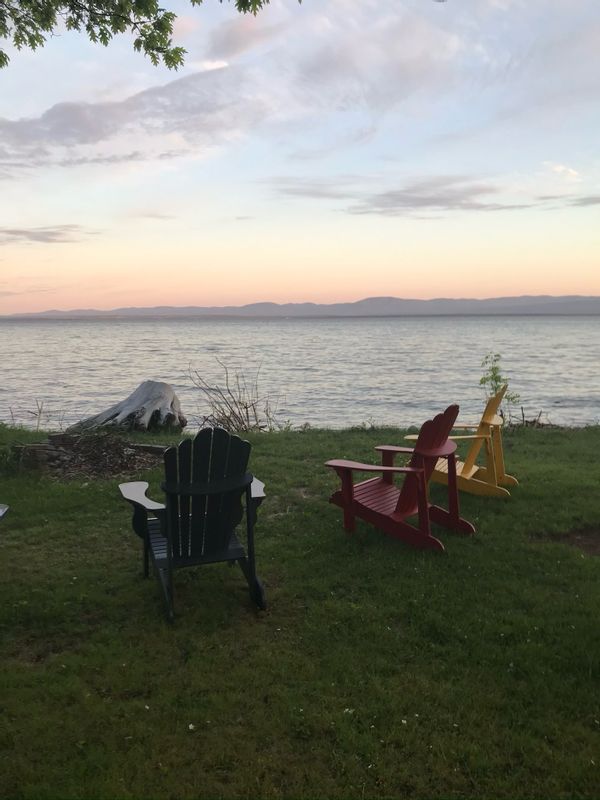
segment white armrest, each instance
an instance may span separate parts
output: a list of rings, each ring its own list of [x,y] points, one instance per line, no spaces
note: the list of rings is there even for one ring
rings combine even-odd
[[[256,478],[253,478],[251,485],[251,495],[252,499],[258,499],[262,500],[265,496],[265,490],[264,492],[265,484]]]
[[[145,494],[149,486],[148,482],[139,481],[119,484],[119,488],[124,499],[131,503],[141,506],[148,511],[164,510],[166,505],[154,501],[149,498]]]

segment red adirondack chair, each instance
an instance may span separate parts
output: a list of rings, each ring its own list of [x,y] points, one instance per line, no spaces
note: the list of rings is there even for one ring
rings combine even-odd
[[[476,533],[474,526],[459,516],[459,504],[456,480],[455,443],[448,439],[459,410],[458,405],[450,405],[445,412],[425,422],[421,428],[414,448],[382,446],[375,448],[382,453],[382,466],[372,465],[346,460],[329,460],[325,465],[337,471],[343,486],[330,497],[331,502],[341,507],[344,513],[344,528],[350,532],[354,530],[356,517],[364,520],[387,534],[420,548],[429,548],[444,551],[443,543],[431,534],[431,522],[468,534]],[[448,459],[448,510],[429,503],[428,484],[439,457]],[[378,472],[382,475],[353,485],[353,472]],[[396,454],[410,454],[409,465],[402,467],[393,466]],[[404,474],[405,478],[401,488],[393,483],[393,474]],[[416,514],[419,520],[416,526],[406,521]]]

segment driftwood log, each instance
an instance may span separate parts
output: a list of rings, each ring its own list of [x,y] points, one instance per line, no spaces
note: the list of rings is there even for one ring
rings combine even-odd
[[[148,380],[141,383],[134,392],[122,401],[112,406],[108,409],[94,416],[85,419],[68,428],[66,433],[73,433],[86,431],[106,426],[117,427],[129,430],[157,430],[162,428],[181,429],[187,425],[187,420],[181,410],[180,403],[172,387],[167,383]]]

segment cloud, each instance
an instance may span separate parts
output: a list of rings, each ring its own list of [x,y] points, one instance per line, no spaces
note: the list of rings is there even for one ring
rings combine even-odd
[[[187,37],[191,34],[196,32],[200,26],[199,17],[182,14],[178,14],[175,18],[173,25],[173,37],[175,41]]]
[[[301,197],[313,199],[347,200],[357,197],[360,192],[356,185],[364,183],[365,179],[361,177],[347,176],[340,176],[333,178],[314,179],[282,176],[272,179],[270,183],[278,193],[293,197]]]
[[[563,164],[546,161],[543,162],[544,166],[552,172],[563,177],[567,180],[572,181],[577,181],[581,180],[580,172],[564,164]]]
[[[361,179],[357,177],[346,176],[341,178],[326,180],[312,180],[301,178],[278,178],[272,182],[279,193],[289,196],[325,200],[341,200],[346,204],[345,211],[351,214],[374,214],[386,216],[411,215],[427,212],[482,211],[518,210],[531,207],[533,203],[515,203],[493,198],[501,197],[505,190],[499,185],[485,183],[463,176],[435,176],[414,180],[399,188],[390,188],[372,193],[366,185],[380,182],[375,178]]]
[[[244,74],[227,68],[192,74],[135,94],[119,102],[78,103],[58,103],[37,117],[16,120],[0,119],[0,138],[4,144],[0,155],[0,169],[24,169],[43,166],[79,166],[85,164],[107,164],[146,159],[166,159],[210,149],[238,137],[262,120],[265,114],[265,103],[252,92],[251,83]]]
[[[313,16],[312,29],[301,39],[303,48],[292,68],[295,72],[295,90],[319,105],[342,110],[357,106],[379,112],[391,109],[415,94],[450,89],[456,82],[455,57],[463,45],[459,36],[442,28],[419,13],[409,11],[405,6],[391,10],[383,8],[381,2],[363,2],[358,10],[355,4],[329,3],[328,12]]]
[[[535,199],[544,204],[549,203],[553,204],[552,209],[569,207],[574,208],[583,208],[600,204],[600,195],[582,195],[576,196],[572,194],[565,194],[540,195]]]
[[[221,59],[217,60],[210,60],[202,59],[200,60],[186,60],[186,67],[194,71],[207,72],[228,67],[229,63],[225,60]]]
[[[22,228],[0,227],[0,245],[25,242],[32,243],[57,244],[78,242],[95,232],[78,225],[68,224],[55,226]]]
[[[600,204],[600,195],[590,195],[586,196],[582,196],[571,199],[571,205],[579,207],[585,207]]]
[[[0,179],[15,178],[46,167],[116,166],[151,161],[206,157],[260,130],[261,140],[294,159],[334,159],[344,150],[377,151],[377,142],[385,138],[399,158],[423,157],[422,144],[436,156],[452,134],[482,140],[485,133],[496,132],[515,115],[521,115],[515,124],[540,128],[540,107],[545,104],[561,115],[562,93],[577,97],[598,87],[598,24],[583,26],[584,14],[564,12],[570,24],[560,25],[544,11],[520,0],[473,0],[460,8],[455,3],[411,2],[381,4],[380,0],[321,0],[312,7],[274,3],[259,17],[237,15],[208,33],[207,47],[186,65],[200,70],[115,101],[57,103],[33,117],[0,120]],[[230,66],[228,61],[268,42],[258,57]],[[373,204],[395,207],[403,198],[373,197]],[[493,209],[493,192],[471,199]],[[566,180],[577,180],[571,166],[557,164]],[[536,25],[543,18],[551,29]]]
[[[42,294],[56,292],[56,286],[51,287],[44,285],[37,285],[31,284],[20,290],[6,290],[0,289],[0,297],[10,297],[25,296],[35,294]]]
[[[394,216],[426,211],[442,212],[461,211],[495,211],[514,210],[528,208],[532,204],[518,204],[489,200],[502,193],[502,187],[471,181],[461,177],[451,177],[441,176],[434,178],[418,181],[399,189],[390,189],[367,196],[348,209],[352,214],[378,214],[388,216]]]
[[[161,221],[168,221],[176,219],[175,215],[165,213],[149,209],[143,209],[139,210],[132,210],[126,215],[131,218],[144,219],[149,219]]]
[[[598,68],[598,54],[600,50],[600,20],[596,10],[590,15],[585,8],[594,9],[595,3],[579,3],[579,8],[573,8],[573,4],[565,4],[563,12],[549,19],[545,9],[531,4],[529,14],[522,14],[521,27],[529,21],[530,28],[537,33],[526,38],[524,26],[520,32],[521,44],[513,43],[512,48],[517,68],[512,74],[510,83],[511,91],[506,97],[496,117],[498,121],[509,120],[516,117],[529,124],[546,125],[548,119],[560,121],[560,126],[567,126],[570,120],[577,121],[576,107],[595,106],[600,86],[600,72]],[[565,115],[566,110],[570,110],[569,119]]]
[[[441,30],[418,15],[406,12],[381,13],[373,2],[358,10],[349,4],[340,15],[339,1],[328,5],[328,14],[288,15],[267,26],[263,17],[239,16],[215,29],[209,41],[205,60],[188,62],[201,70],[115,101],[57,103],[36,117],[0,120],[0,139],[5,147],[0,159],[0,171],[12,170],[13,177],[21,171],[50,166],[106,165],[201,155],[238,140],[259,126],[288,124],[287,131],[307,123],[334,109],[345,109],[353,104],[368,110],[389,108],[412,93],[434,88],[447,90],[454,73],[450,64],[460,44],[456,36]],[[358,121],[355,133],[332,134],[326,143],[314,145],[303,136],[298,158],[322,157],[339,149],[363,143],[376,135],[377,123]],[[227,60],[267,41],[275,43],[273,49],[249,67],[228,66]],[[366,40],[364,34],[367,25],[371,33]]]
[[[207,55],[209,59],[230,59],[284,33],[287,27],[284,23],[268,26],[264,25],[261,18],[245,15],[223,23],[212,33],[208,47]]]
[[[274,178],[269,183],[278,194],[292,198],[303,198],[320,201],[332,201],[346,213],[357,215],[406,216],[417,216],[428,213],[515,211],[538,207],[554,210],[560,208],[579,208],[600,205],[600,195],[546,194],[531,195],[521,202],[514,202],[511,198],[511,192],[499,182],[486,182],[473,177],[441,175],[412,179],[400,186],[392,186],[372,192],[373,185],[380,186],[382,178],[378,176],[343,175],[329,178],[312,178],[291,176]]]

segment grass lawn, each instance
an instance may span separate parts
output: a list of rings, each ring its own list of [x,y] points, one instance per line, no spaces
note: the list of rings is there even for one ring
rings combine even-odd
[[[268,612],[254,610],[241,571],[223,564],[175,573],[177,623],[166,625],[157,581],[142,579],[141,543],[130,529],[130,508],[118,497],[117,481],[61,480],[16,470],[7,453],[8,443],[42,436],[0,427],[0,499],[12,508],[0,525],[0,798],[153,798],[224,797],[597,798],[600,794],[600,558],[571,544],[565,534],[583,532],[597,544],[600,537],[600,429],[516,429],[505,434],[506,468],[521,480],[509,501],[461,495],[461,513],[476,524],[478,535],[469,539],[439,529],[447,554],[413,550],[361,523],[352,537],[343,532],[340,510],[326,502],[338,478],[322,464],[330,457],[376,460],[373,445],[402,442],[402,432],[389,430],[283,432],[253,436],[252,471],[267,484],[256,532],[257,566],[267,592]],[[129,477],[150,479],[157,500],[160,470]],[[444,487],[434,487],[432,495],[443,497]]]

